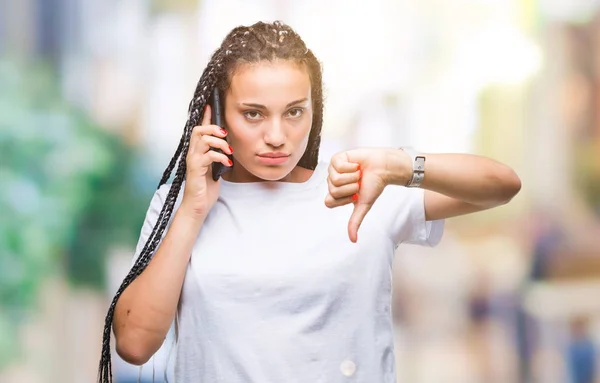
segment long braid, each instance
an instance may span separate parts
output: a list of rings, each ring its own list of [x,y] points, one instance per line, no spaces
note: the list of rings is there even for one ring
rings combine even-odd
[[[309,135],[308,145],[304,154],[297,165],[309,169],[314,170],[318,163],[319,151],[321,140],[321,130],[323,122],[324,106],[324,99],[322,87],[322,74],[319,62],[311,50],[307,50],[306,55],[307,59],[306,61],[313,84],[319,84],[319,86],[312,86],[313,116],[312,128]]]
[[[146,268],[160,241],[172,214],[175,204],[185,178],[186,165],[185,160],[180,160],[174,179],[153,230],[134,265],[124,279],[110,305],[105,319],[101,357],[99,368],[98,381],[102,383],[112,383],[112,376],[110,345],[111,331],[115,308],[118,300],[123,292]],[[213,61],[218,60],[221,52],[217,51],[211,60],[199,82],[190,109],[189,117],[176,153],[164,173],[159,187],[166,183],[178,159],[185,159],[189,149],[189,143],[193,127],[199,124],[202,119],[206,102],[210,93],[216,84],[218,76],[215,69],[216,65],[211,65]]]
[[[298,165],[313,170],[318,162],[318,154],[323,116],[322,78],[320,64],[311,51],[307,49],[301,38],[288,26],[279,22],[269,24],[260,22],[248,27],[238,27],[232,30],[224,40],[221,46],[212,56],[197,85],[188,109],[188,119],[178,146],[159,182],[159,188],[168,181],[176,164],[177,169],[163,206],[151,233],[135,263],[121,284],[110,305],[105,320],[101,355],[98,373],[98,383],[113,383],[110,342],[112,325],[116,305],[122,293],[147,267],[157,248],[169,223],[186,175],[186,160],[193,128],[201,123],[204,113],[204,108],[215,86],[221,91],[228,89],[231,76],[237,63],[256,62],[263,60],[284,59],[294,60],[307,66],[311,80],[313,105],[313,122],[307,149]]]
[[[110,347],[110,342],[111,330],[115,307],[119,298],[128,285],[147,267],[149,259],[154,252],[160,241],[169,219],[172,213],[175,202],[182,185],[183,177],[185,170],[185,163],[183,160],[179,165],[172,185],[169,191],[165,202],[152,232],[139,257],[119,288],[109,308],[105,321],[101,359],[99,369],[99,382],[106,383],[112,382],[112,377]],[[182,148],[182,156],[187,154],[188,144]]]
[[[166,183],[170,177],[177,161],[180,159],[186,136],[183,134],[181,138],[175,153],[164,172],[159,183],[158,188]]]

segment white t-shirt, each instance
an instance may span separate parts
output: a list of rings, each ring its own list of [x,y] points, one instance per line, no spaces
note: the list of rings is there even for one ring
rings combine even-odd
[[[187,271],[178,309],[178,340],[176,349],[175,376],[177,383],[208,382],[240,383],[395,382],[395,366],[391,312],[391,267],[397,244],[406,243],[434,246],[441,240],[444,221],[425,222],[423,190],[388,185],[367,215],[358,233],[358,243],[349,242],[347,228],[353,205],[330,209],[323,205],[327,190],[327,163],[319,163],[311,178],[303,183],[264,182],[250,183],[233,183],[222,180],[219,198],[207,217],[198,235]],[[150,205],[137,249],[138,255],[152,229],[170,187],[166,184],[157,191]]]

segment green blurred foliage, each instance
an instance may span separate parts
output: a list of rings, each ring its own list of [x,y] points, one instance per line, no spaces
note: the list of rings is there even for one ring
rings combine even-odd
[[[52,274],[68,276],[71,285],[102,289],[105,281],[105,260],[108,248],[121,244],[132,247],[137,239],[149,198],[134,182],[136,151],[123,143],[121,139],[98,127],[80,110],[67,103],[61,95],[54,72],[48,66],[4,60],[0,62],[0,238],[0,367],[16,354],[17,346],[16,328],[25,318],[35,301],[44,278]]]

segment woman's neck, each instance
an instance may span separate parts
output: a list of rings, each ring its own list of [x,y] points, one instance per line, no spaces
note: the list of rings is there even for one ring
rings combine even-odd
[[[239,183],[262,182],[270,182],[256,176],[249,172],[241,165],[234,165],[234,167],[223,175],[223,179],[229,182]],[[291,172],[281,179],[271,182],[279,182],[302,183],[308,181],[312,175],[314,171],[298,166],[296,166]]]

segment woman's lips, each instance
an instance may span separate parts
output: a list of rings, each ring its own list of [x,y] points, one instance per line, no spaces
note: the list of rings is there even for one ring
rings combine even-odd
[[[259,161],[264,164],[267,165],[279,165],[284,163],[289,159],[289,155],[276,153],[269,153],[267,154],[262,154],[257,156]]]

